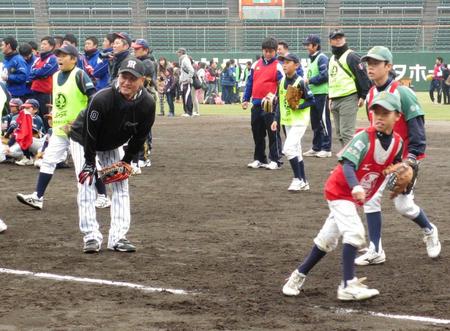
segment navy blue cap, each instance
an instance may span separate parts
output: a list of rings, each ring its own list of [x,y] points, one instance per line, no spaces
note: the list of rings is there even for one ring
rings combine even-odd
[[[334,29],[336,30],[331,31],[329,35],[329,39],[333,39],[337,37],[338,36],[344,37],[345,36],[345,32],[344,34],[343,30],[339,29]]]
[[[66,44],[61,47],[55,50],[54,54],[57,56],[62,53],[74,56],[74,57],[78,57],[78,52],[77,48],[69,44]]]
[[[21,105],[20,108],[26,108],[31,107],[35,109],[39,109],[40,105],[38,101],[35,99],[27,99],[24,104]]]
[[[308,35],[304,41],[303,44],[304,45],[312,44],[319,45],[321,44],[321,40],[319,36],[318,35],[310,34],[312,35]]]
[[[283,61],[293,61],[295,63],[300,63],[300,60],[298,56],[292,53],[289,53],[283,56],[279,56],[278,59],[278,60]]]
[[[148,49],[150,48],[148,42],[144,39],[137,39],[138,40],[134,40],[136,41],[131,44],[132,48],[137,49],[141,48]]]
[[[9,101],[9,105],[15,107],[21,107],[23,105],[23,101],[19,98],[14,98]]]
[[[130,47],[132,44],[132,40],[128,33],[124,32],[115,32],[117,33],[113,33],[114,40],[115,39],[119,38],[125,40],[128,44]]]

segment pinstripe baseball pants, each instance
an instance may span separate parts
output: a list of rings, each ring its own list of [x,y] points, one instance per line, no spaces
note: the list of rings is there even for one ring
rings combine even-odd
[[[130,226],[130,204],[128,184],[128,179],[123,181],[110,184],[112,190],[111,219],[108,241],[108,248],[112,248],[120,239],[125,238]],[[89,185],[87,181],[83,184],[78,183],[78,191],[77,202],[79,210],[79,224],[81,232],[84,234],[84,242],[93,239],[97,240],[101,245],[103,238],[99,230],[99,225],[96,218],[96,211],[95,207],[96,193],[95,185]],[[70,146],[76,174],[77,178],[85,163],[84,150],[82,145],[70,139]],[[110,151],[97,151],[97,155],[98,161],[101,167],[106,167],[116,162],[120,161],[123,151],[121,147]]]

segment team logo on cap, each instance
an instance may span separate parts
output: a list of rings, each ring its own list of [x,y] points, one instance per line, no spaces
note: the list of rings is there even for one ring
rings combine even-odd
[[[129,60],[127,66],[127,68],[130,68],[135,69],[136,61],[132,60]]]

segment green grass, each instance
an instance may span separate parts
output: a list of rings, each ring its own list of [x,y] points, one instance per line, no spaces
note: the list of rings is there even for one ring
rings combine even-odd
[[[418,92],[417,94],[419,101],[425,112],[425,116],[426,120],[450,121],[450,105],[441,105],[443,104],[436,105],[431,103],[428,92]],[[238,116],[249,116],[250,112],[250,108],[243,110],[240,104],[228,105],[206,105],[200,104],[200,112],[202,116],[215,115],[225,116],[229,115]],[[181,115],[183,112],[181,103],[176,103],[175,111],[177,116]],[[361,110],[358,115],[358,119],[366,119],[365,111]],[[168,109],[167,104],[165,104],[165,110],[167,114]],[[159,102],[157,102],[157,112],[159,112]]]

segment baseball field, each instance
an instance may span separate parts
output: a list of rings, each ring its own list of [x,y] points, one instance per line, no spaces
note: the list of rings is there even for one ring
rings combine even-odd
[[[364,302],[343,303],[336,300],[336,291],[341,277],[340,248],[326,256],[309,275],[300,296],[291,298],[284,297],[281,292],[285,279],[310,250],[312,241],[329,212],[322,193],[324,182],[336,162],[335,157],[326,159],[306,158],[306,170],[311,186],[311,191],[294,194],[287,192],[292,173],[288,166],[276,171],[247,169],[246,164],[252,160],[253,146],[248,111],[240,110],[239,106],[210,106],[201,108],[202,116],[194,118],[157,118],[153,132],[152,166],[130,179],[132,222],[128,237],[137,247],[137,252],[131,254],[108,251],[104,246],[100,254],[88,255],[82,253],[82,237],[79,232],[76,199],[76,185],[73,168],[58,170],[46,193],[44,209],[40,212],[17,203],[16,192],[33,192],[38,169],[7,164],[1,164],[1,218],[8,224],[8,230],[0,236],[0,281],[1,285],[0,330],[343,330],[450,330],[450,256],[448,252],[450,241],[450,177],[447,173],[450,153],[450,105],[430,105],[424,92],[419,95],[427,113],[427,159],[422,163],[415,198],[439,229],[442,246],[441,256],[435,260],[428,258],[420,229],[414,224],[398,215],[387,197],[383,200],[385,264],[356,268],[357,277],[368,277],[367,284],[380,290],[380,296]],[[96,211],[105,237],[109,226],[109,209]],[[312,137],[309,129],[303,140],[303,149],[309,149]],[[359,125],[366,125],[361,113]],[[339,149],[335,142],[333,154]]]

